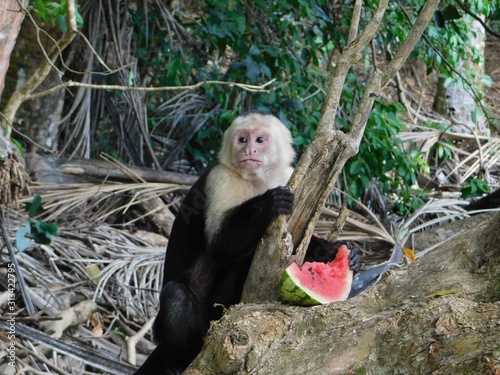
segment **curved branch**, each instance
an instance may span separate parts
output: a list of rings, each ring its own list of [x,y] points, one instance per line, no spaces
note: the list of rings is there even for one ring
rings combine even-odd
[[[295,195],[295,208],[287,222],[284,217],[280,217],[271,225],[256,251],[244,288],[242,298],[242,302],[260,302],[278,299],[277,287],[282,271],[293,261],[302,262],[317,220],[328,195],[348,159],[357,153],[373,103],[385,85],[397,71],[413,49],[432,17],[440,0],[428,0],[422,9],[416,21],[395,57],[384,71],[376,70],[367,85],[363,98],[360,102],[349,134],[333,130],[333,124],[347,72],[356,61],[359,53],[371,40],[380,24],[389,1],[381,0],[373,18],[365,29],[343,52],[334,71],[318,128],[313,141],[302,156],[289,182],[290,187]]]
[[[317,129],[317,133],[328,132],[334,128],[335,115],[338,107],[345,79],[349,70],[353,64],[359,60],[361,53],[366,46],[372,39],[379,27],[388,4],[388,0],[381,0],[377,9],[374,13],[373,17],[364,30],[355,40],[346,47],[339,58],[335,67],[332,73],[332,77],[329,86],[328,95],[323,106],[322,114]]]
[[[429,39],[426,35],[423,35],[423,38],[426,42],[432,49],[441,59],[448,68],[455,74],[468,86],[470,91],[468,91],[474,98],[475,102],[480,106],[483,113],[490,123],[493,123],[492,119],[488,116],[488,112],[484,106],[483,102],[479,97],[472,83],[467,80],[459,71],[455,69],[452,65],[439,50]],[[409,16],[400,2],[398,0],[398,4],[401,8],[404,14],[408,21],[411,21]]]
[[[486,32],[498,38],[500,38],[500,34],[496,32],[486,25],[486,23],[479,17],[473,13],[459,0],[455,0],[456,2],[464,12],[476,20],[482,25]]]
[[[45,96],[62,88],[79,87],[100,90],[120,91],[129,92],[133,91],[148,92],[173,91],[194,90],[205,85],[225,85],[231,87],[237,87],[247,91],[256,92],[262,92],[267,91],[266,87],[272,84],[276,80],[275,78],[261,85],[251,85],[234,82],[210,80],[208,81],[202,81],[192,85],[176,86],[144,87],[113,85],[93,84],[81,82],[76,82],[71,80],[58,85],[39,93],[32,94],[25,99],[34,99]]]
[[[6,130],[6,137],[10,137],[11,129],[10,125],[13,121],[16,113],[20,106],[30,95],[33,91],[37,89],[47,76],[52,68],[56,60],[60,55],[60,54],[73,40],[77,32],[76,25],[75,4],[74,0],[67,0],[66,6],[67,12],[66,17],[68,28],[67,32],[63,35],[47,55],[47,58],[33,74],[26,81],[19,89],[14,92],[6,105],[4,109],[5,120],[1,122],[2,128]],[[25,8],[22,11],[29,15]]]

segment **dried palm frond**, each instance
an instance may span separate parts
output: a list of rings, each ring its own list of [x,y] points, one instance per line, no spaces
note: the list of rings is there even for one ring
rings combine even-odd
[[[495,167],[500,169],[500,138],[494,138],[481,143],[479,139],[477,141],[477,148],[470,152],[465,152],[467,156],[460,161],[448,174],[449,175],[462,171],[462,180],[466,180],[475,175],[484,174],[489,175],[488,171]],[[496,180],[492,180],[493,184]]]
[[[400,139],[406,142],[413,142],[426,156],[427,162],[430,158],[430,152],[431,148],[439,144],[448,149],[453,155],[453,159],[442,165],[440,167],[444,169],[444,178],[447,182],[453,176],[456,183],[460,184],[470,178],[479,176],[485,179],[492,187],[496,186],[500,186],[500,176],[497,174],[500,169],[500,138],[492,136],[483,136],[475,134],[445,132],[420,126],[415,126],[411,132],[403,132],[398,135]],[[448,143],[441,143],[442,139],[446,139],[455,141],[455,145]]]
[[[207,122],[219,106],[210,109],[210,105],[206,102],[206,98],[192,91],[184,91],[179,93],[159,106],[157,112],[165,114],[157,123],[152,133],[166,124],[168,127],[166,134],[164,145],[168,145],[168,140],[175,140],[175,142],[170,142],[173,146],[164,148],[164,161],[161,168],[165,169],[178,159],[188,143]]]
[[[462,207],[470,203],[464,200],[452,199],[431,199],[411,215],[401,224],[397,227],[401,231],[406,230],[409,235],[444,222],[462,219],[469,216],[469,213]],[[432,219],[428,220],[430,216]]]
[[[159,164],[150,144],[145,99],[145,93],[137,91],[114,92],[94,91],[84,87],[75,89],[75,95],[60,125],[61,154],[69,153],[73,157],[90,158],[91,152],[100,148],[113,149],[120,158],[130,160],[136,165],[154,165],[158,168]],[[137,62],[134,52],[127,7],[124,2],[111,2],[89,1],[82,6],[80,12],[85,21],[84,33],[88,40],[87,44],[80,35],[75,41],[73,49],[74,56],[71,62],[71,71],[67,74],[71,78],[81,82],[99,84],[106,83],[107,76],[111,76],[114,83],[125,87],[141,85]]]
[[[52,306],[55,313],[67,304],[64,291],[82,293],[96,300],[105,297],[105,301],[110,301],[139,322],[143,322],[156,312],[158,295],[161,285],[165,247],[156,247],[127,231],[104,224],[74,227],[73,223],[59,225],[59,236],[53,237],[50,245],[39,245],[33,246],[16,255],[23,270],[24,279],[35,297],[34,302],[40,310]],[[11,242],[15,243],[15,228],[22,226],[23,217],[14,210],[9,210],[9,235]],[[87,268],[91,265],[97,265],[102,271],[100,275],[92,275]],[[2,251],[0,257],[1,262],[6,262],[6,253]],[[50,301],[46,297],[51,296]]]
[[[338,239],[340,241],[382,241],[388,244],[392,245],[394,242],[391,235],[377,219],[375,225],[369,223],[365,217],[352,211],[350,211],[343,229]],[[324,208],[322,211],[322,219],[318,220],[315,228],[318,233],[323,236],[329,232],[335,220],[338,216],[338,211],[330,208]]]
[[[190,34],[180,22],[178,22],[170,11],[166,3],[162,1],[155,0],[153,4],[156,9],[159,13],[164,22],[164,25],[167,31],[166,36],[167,34],[170,40],[170,45],[175,46],[174,38],[177,38],[181,43],[192,47],[198,49],[202,48],[201,47],[200,43]],[[194,13],[190,17],[197,17]],[[194,4],[191,5],[195,8]],[[182,50],[179,51],[182,53]],[[143,13],[147,14],[146,12]]]
[[[185,191],[185,187],[177,184],[155,183],[128,183],[84,184],[50,184],[45,183],[32,185],[33,192],[40,193],[45,210],[43,218],[48,221],[70,220],[74,218],[93,223],[99,223],[116,214],[124,214],[133,207],[153,199],[181,191]],[[163,209],[175,203],[175,199],[163,206],[157,206],[155,210]],[[32,198],[24,198],[22,202],[28,201]],[[150,210],[146,215],[154,213]]]

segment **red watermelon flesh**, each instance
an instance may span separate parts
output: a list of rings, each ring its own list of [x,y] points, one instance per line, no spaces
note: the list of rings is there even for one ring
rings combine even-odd
[[[342,245],[333,261],[328,263],[318,262],[305,262],[300,269],[296,263],[292,263],[285,271],[282,276],[280,283],[280,296],[286,301],[302,305],[311,305],[326,304],[332,302],[346,300],[348,297],[352,286],[353,273],[349,266],[349,256],[350,250],[344,245]]]

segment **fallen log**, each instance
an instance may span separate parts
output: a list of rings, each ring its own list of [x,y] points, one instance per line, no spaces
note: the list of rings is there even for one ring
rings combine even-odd
[[[500,370],[500,268],[500,213],[473,226],[465,230],[411,265],[391,272],[380,283],[353,299],[324,306],[310,307],[294,307],[276,302],[260,304],[242,304],[232,307],[221,320],[213,324],[202,351],[184,374],[330,374],[365,373],[388,374],[498,374]]]
[[[98,183],[106,180],[115,181],[138,181],[169,183],[190,186],[197,180],[198,176],[189,175],[175,172],[154,170],[146,168],[131,166],[123,166],[123,168],[119,168],[114,164],[108,161],[91,159],[73,159],[69,160],[59,159],[52,157],[47,157],[34,153],[29,153],[24,157],[32,180],[41,182],[56,183],[66,183],[64,184],[91,182]]]

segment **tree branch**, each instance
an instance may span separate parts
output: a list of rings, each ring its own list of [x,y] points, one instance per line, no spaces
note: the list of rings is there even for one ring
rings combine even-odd
[[[95,84],[86,83],[82,82],[68,81],[39,93],[29,95],[26,99],[34,99],[45,96],[62,88],[77,87],[90,88],[88,89],[101,90],[119,91],[130,92],[134,91],[149,92],[171,91],[194,90],[206,85],[225,85],[231,87],[237,87],[250,92],[261,92],[266,91],[266,87],[272,84],[277,79],[273,79],[261,85],[251,85],[234,82],[220,81],[202,81],[192,85],[176,86],[146,87]]]
[[[333,126],[343,84],[349,69],[358,61],[358,57],[362,50],[370,41],[379,28],[383,15],[388,4],[388,0],[381,0],[378,8],[366,28],[343,52],[333,72],[328,94],[316,134],[311,144],[302,156],[289,182],[291,188],[295,195],[295,208],[287,223],[284,217],[280,217],[272,224],[255,253],[250,271],[243,291],[242,302],[259,302],[279,299],[277,287],[283,270],[293,261],[302,262],[317,220],[327,197],[347,160],[358,152],[359,147],[367,121],[375,100],[383,88],[394,75],[413,49],[432,17],[440,0],[430,0],[426,2],[417,20],[400,49],[385,71],[376,70],[367,85],[364,95],[359,104],[350,132],[346,134],[340,131],[333,131]]]
[[[323,111],[317,129],[317,133],[328,132],[334,128],[334,124],[336,113],[340,100],[344,83],[348,72],[352,65],[358,61],[361,56],[362,51],[371,40],[379,27],[388,4],[388,0],[381,0],[378,8],[375,12],[372,19],[368,24],[365,29],[353,42],[348,45],[339,58],[335,67],[332,73],[332,77],[329,86],[328,95],[323,106]]]
[[[459,0],[455,0],[456,2],[464,12],[476,20],[482,25],[486,32],[498,38],[500,38],[500,34],[496,32],[486,25],[486,23],[479,17],[468,9],[463,2]]]
[[[72,41],[77,32],[76,25],[75,4],[74,0],[67,0],[66,7],[67,12],[66,17],[68,28],[67,32],[63,35],[57,43],[48,54],[48,59],[41,63],[40,67],[33,73],[19,89],[14,92],[6,105],[4,109],[4,114],[6,119],[1,122],[2,128],[6,130],[6,137],[10,138],[11,129],[10,125],[13,121],[19,107],[29,96],[33,91],[37,89],[47,76],[52,68],[54,63],[61,53]]]
[[[355,37],[356,38],[359,26],[359,22],[361,14],[362,6],[363,3],[362,0],[356,0],[354,5],[353,14],[353,18],[351,22],[351,24],[349,32],[348,43],[349,44],[354,41]]]

